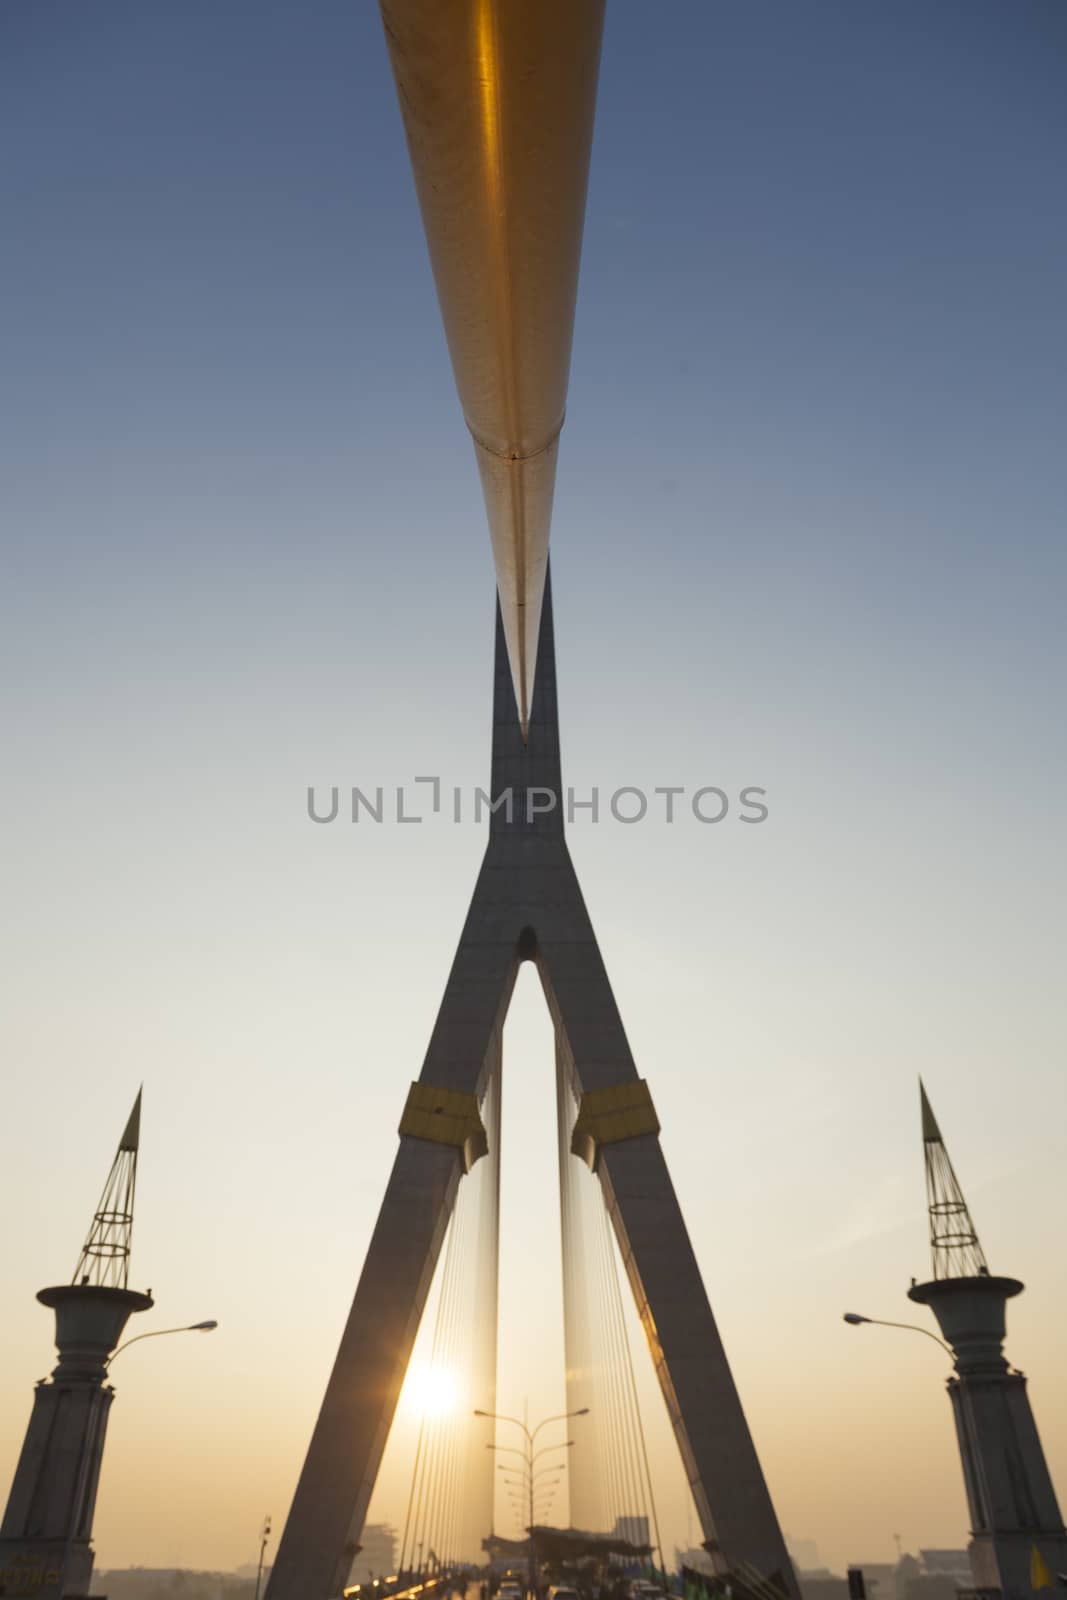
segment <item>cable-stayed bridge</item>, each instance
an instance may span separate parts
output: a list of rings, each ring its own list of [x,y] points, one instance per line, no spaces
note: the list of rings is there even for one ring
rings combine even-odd
[[[557,455],[564,420],[604,12],[602,0],[381,0],[381,9],[456,385],[481,477],[498,587],[490,822],[487,849],[423,1066],[402,1110],[396,1159],[269,1582],[268,1600],[327,1600],[345,1587],[442,1249],[431,1366],[463,1377],[466,1407],[424,1420],[412,1473],[401,1560],[415,1571],[477,1556],[492,1524],[494,1474],[509,1443],[491,1433],[496,1391],[502,1030],[520,963],[535,962],[555,1029],[567,1412],[575,1417],[567,1471],[571,1521],[615,1537],[640,1526],[651,1555],[659,1545],[655,1504],[623,1315],[623,1294],[632,1294],[708,1551],[719,1571],[748,1569],[786,1598],[796,1593],[790,1562],[659,1143],[653,1098],[633,1059],[565,840],[548,543]],[[517,1485],[531,1527],[539,1519],[533,1450]]]

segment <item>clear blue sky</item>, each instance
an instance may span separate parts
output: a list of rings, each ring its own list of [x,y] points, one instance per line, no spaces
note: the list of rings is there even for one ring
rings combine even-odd
[[[993,1263],[1031,1282],[1012,1324],[1062,1490],[1067,1493],[1067,1409],[1057,1355],[1067,1296],[1062,1259],[1062,842],[1067,356],[1067,12],[1059,4],[610,3],[553,546],[565,761],[573,784],[762,784],[772,812],[764,828],[576,825],[572,846],[784,1522],[835,1561],[890,1556],[892,1527],[911,1545],[963,1543],[963,1504],[946,1403],[925,1356],[841,1331],[845,1304],[892,1316],[925,1257],[915,1072],[923,1070]],[[476,473],[452,384],[376,7],[362,3],[23,3],[0,15],[3,614],[6,902],[4,1056],[8,1191],[28,1195],[34,1224],[7,1236],[4,1463],[12,1459],[49,1338],[34,1290],[69,1273],[108,1156],[143,1076],[145,1145],[135,1277],[155,1284],[162,1319],[218,1315],[211,1342],[168,1341],[124,1377],[97,1520],[102,1561],[230,1565],[250,1555],[265,1504],[281,1520],[383,1185],[406,1083],[417,1073],[482,845],[475,828],[313,828],[304,815],[306,784],[392,783],[426,771],[470,787],[486,776],[493,577]],[[511,1110],[535,1127],[550,1094],[547,1041],[514,1041]],[[173,1445],[149,1487],[142,1466],[164,1426]],[[783,1320],[806,1382],[783,1374]],[[542,1379],[514,1367],[516,1403]]]

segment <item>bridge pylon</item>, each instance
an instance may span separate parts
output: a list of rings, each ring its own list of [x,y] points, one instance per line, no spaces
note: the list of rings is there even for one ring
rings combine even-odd
[[[412,1086],[401,1121],[395,1162],[271,1575],[266,1600],[326,1600],[342,1591],[353,1559],[449,1219],[466,1174],[487,1148],[479,1108],[501,1064],[503,1027],[520,963],[535,962],[555,1028],[558,1081],[578,1105],[572,1148],[595,1172],[648,1345],[708,1548],[722,1571],[746,1563],[777,1582],[786,1597],[797,1593],[791,1564],[663,1154],[651,1095],[637,1071],[565,838],[551,588],[548,580],[541,620],[535,686],[526,740],[522,736],[499,605],[497,615],[489,841],[418,1082]]]

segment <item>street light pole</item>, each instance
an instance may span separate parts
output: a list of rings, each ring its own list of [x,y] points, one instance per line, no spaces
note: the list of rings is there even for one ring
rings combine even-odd
[[[134,1337],[117,1346],[104,1364],[105,1373],[109,1374],[113,1363],[117,1355],[134,1343],[146,1338],[190,1331],[212,1331],[218,1327],[217,1320],[208,1320],[196,1324],[161,1330],[154,1330]],[[59,1582],[59,1595],[61,1600],[65,1593],[75,1532],[73,1522],[69,1521],[64,1543]],[[79,1503],[80,1486],[84,1479],[89,1459],[87,1454],[79,1467],[79,1489],[75,1495],[74,1505]]]
[[[545,1418],[531,1430],[523,1419],[478,1409],[473,1412],[475,1416],[516,1426],[522,1431],[526,1444],[525,1451],[490,1444],[489,1449],[500,1449],[519,1454],[523,1457],[528,1472],[528,1503],[529,1519],[528,1536],[529,1548],[528,1571],[530,1596],[535,1596],[537,1592],[537,1576],[534,1535],[535,1511],[533,1462],[535,1458],[534,1445],[537,1436],[541,1429],[554,1422],[564,1421],[588,1414],[589,1407],[579,1409]],[[569,1446],[574,1441],[566,1441]]]
[[[264,1519],[261,1536],[255,1591],[255,1600],[259,1600],[265,1554],[271,1531],[271,1517],[268,1513]]]

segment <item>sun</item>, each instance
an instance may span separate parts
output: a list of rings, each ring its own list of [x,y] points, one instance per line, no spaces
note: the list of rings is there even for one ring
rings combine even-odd
[[[438,1417],[452,1413],[457,1409],[458,1397],[458,1385],[453,1374],[442,1367],[413,1367],[408,1373],[405,1385],[405,1396],[415,1411],[421,1415],[432,1417]]]

